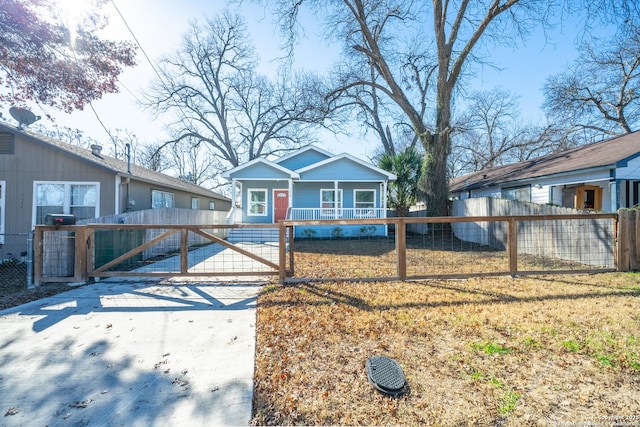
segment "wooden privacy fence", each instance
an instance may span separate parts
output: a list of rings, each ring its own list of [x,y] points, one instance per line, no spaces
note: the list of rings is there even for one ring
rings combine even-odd
[[[394,280],[530,274],[554,274],[584,272],[625,271],[638,268],[639,240],[630,230],[640,230],[640,222],[625,213],[618,218],[618,214],[596,214],[471,217],[394,218],[351,220],[286,221],[267,225],[158,225],[94,224],[79,226],[37,226],[35,234],[34,282],[72,281],[81,282],[93,277],[126,276],[222,276],[273,275],[284,281],[291,276],[295,279],[390,279]],[[345,238],[343,233],[330,233],[335,239],[294,238],[296,226],[301,230],[327,226],[333,231],[358,225],[364,231],[362,236]],[[332,254],[319,274],[306,267],[319,265]],[[373,235],[367,230],[379,230],[384,225],[389,235]],[[238,229],[246,231],[234,240],[230,235]],[[255,230],[266,232],[270,238],[256,237]]]

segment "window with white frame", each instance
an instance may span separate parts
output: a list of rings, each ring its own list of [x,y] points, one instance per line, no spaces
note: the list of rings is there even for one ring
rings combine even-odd
[[[172,208],[175,206],[174,201],[174,193],[157,190],[152,190],[151,194],[152,196],[152,209],[165,208]]]
[[[209,201],[209,210],[215,210],[215,202],[213,201]]]
[[[197,210],[198,208],[199,210],[199,198],[195,197],[192,197],[191,200],[191,209]]]
[[[5,205],[6,181],[0,181],[0,244],[4,244],[5,224]]]
[[[248,189],[248,209],[247,214],[250,216],[267,216],[267,189]]]
[[[72,214],[79,220],[94,218],[99,215],[99,183],[78,183],[56,182],[35,182],[34,196],[35,210],[34,224],[44,224],[47,214]]]
[[[375,203],[376,191],[372,189],[370,190],[357,190],[357,188],[354,192],[354,207],[356,210],[355,215],[358,217],[367,217],[374,216],[375,212],[374,213]]]
[[[321,189],[321,215],[334,215],[336,207],[338,209],[342,207],[342,189],[334,190],[336,189]]]

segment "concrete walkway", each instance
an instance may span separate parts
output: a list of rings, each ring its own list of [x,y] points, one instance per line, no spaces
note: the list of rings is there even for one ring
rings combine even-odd
[[[164,285],[157,281],[118,281],[111,279],[74,289],[59,295],[0,312],[0,426],[185,426],[248,425],[251,417],[255,345],[256,299],[261,285],[221,285],[196,282]]]

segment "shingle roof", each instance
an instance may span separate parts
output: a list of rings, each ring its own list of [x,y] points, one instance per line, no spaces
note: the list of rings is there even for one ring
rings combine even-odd
[[[127,162],[102,154],[98,156],[93,154],[91,150],[86,149],[50,138],[37,133],[0,123],[0,129],[13,133],[22,135],[36,142],[64,152],[121,176],[128,176],[132,179],[146,182],[150,182],[170,188],[221,200],[229,201],[230,199],[222,195],[199,186],[131,163],[130,167],[131,173],[128,173],[129,167]]]
[[[496,186],[505,183],[563,173],[599,168],[614,167],[619,162],[637,156],[640,152],[640,131],[585,145],[525,161],[507,165],[489,168],[476,172],[455,178],[450,181],[450,191],[452,192]]]

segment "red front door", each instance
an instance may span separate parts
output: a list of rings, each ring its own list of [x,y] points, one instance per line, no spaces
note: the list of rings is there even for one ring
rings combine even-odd
[[[277,222],[286,218],[287,210],[289,206],[289,190],[274,190],[274,222]]]

